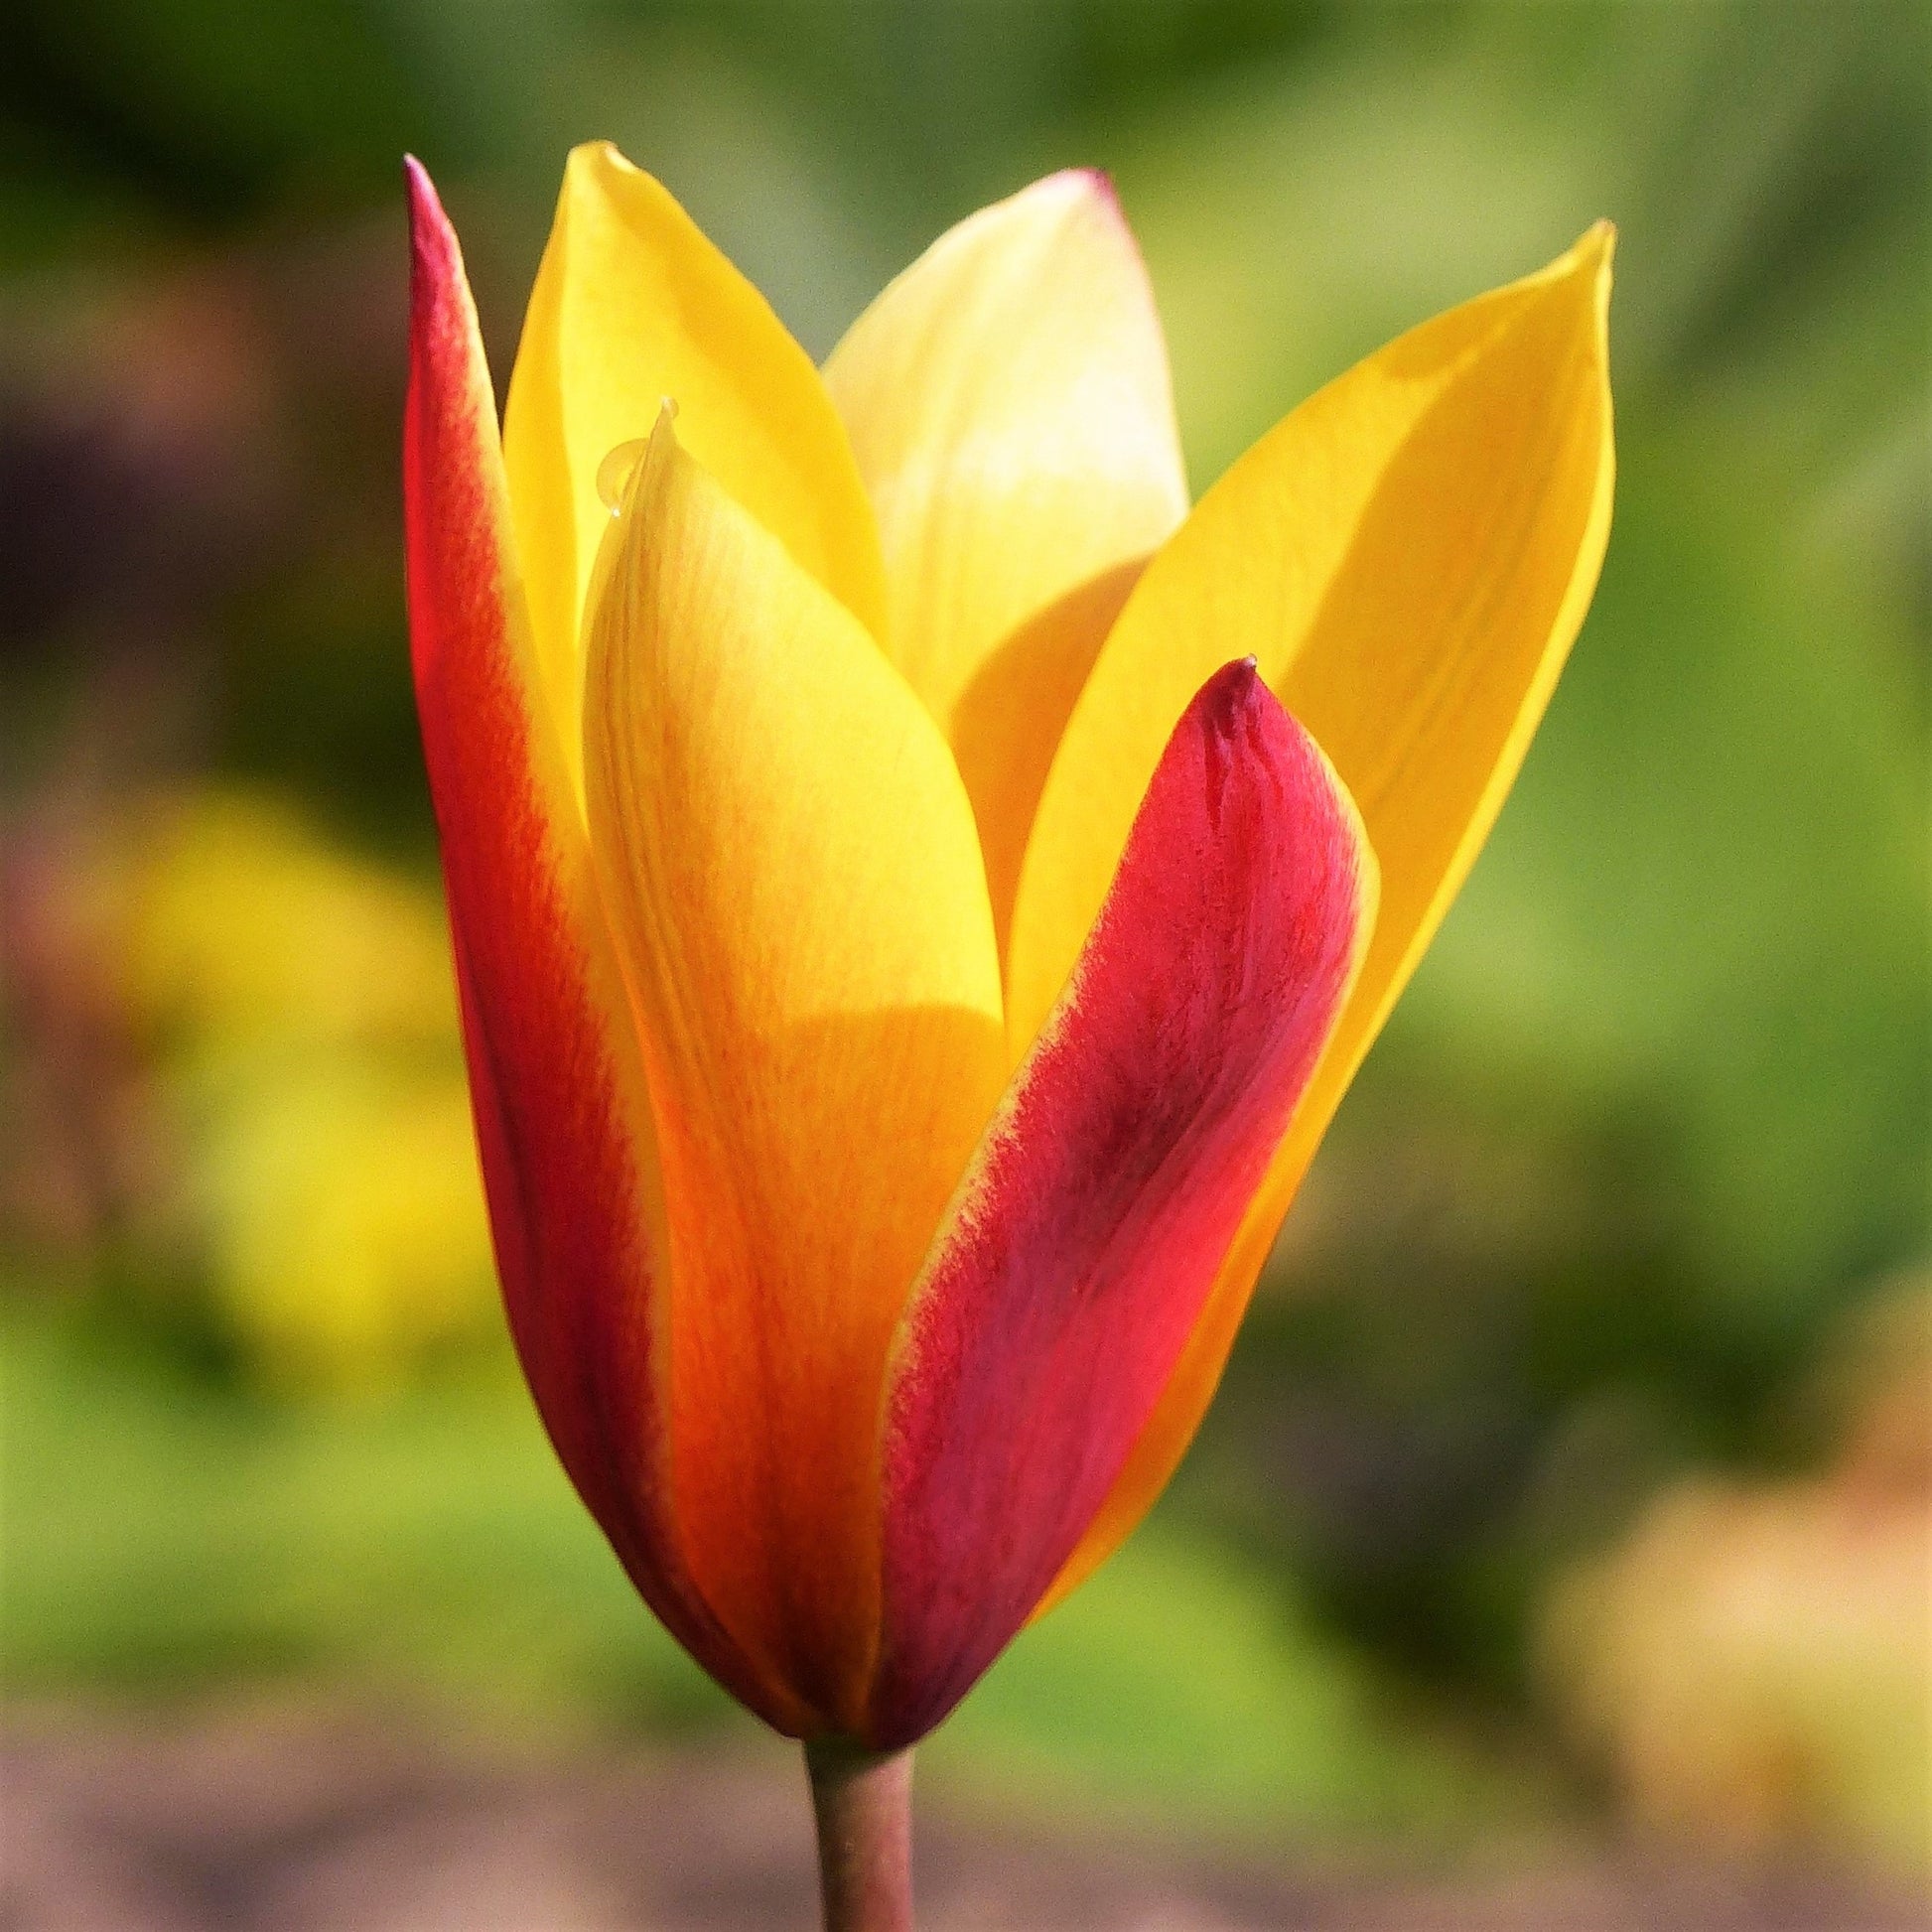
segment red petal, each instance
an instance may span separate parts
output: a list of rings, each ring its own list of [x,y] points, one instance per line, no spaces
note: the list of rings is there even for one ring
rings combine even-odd
[[[872,1742],[884,1748],[923,1735],[956,1704],[1035,1606],[1101,1502],[1156,1402],[1336,1018],[1371,924],[1375,870],[1352,806],[1319,752],[1262,684],[1250,660],[1226,666],[1203,687],[1174,731],[1144,799],[1117,876],[1059,1005],[989,1128],[914,1294],[897,1350],[884,1439],[884,1635],[872,1709]]]
[[[691,1587],[676,1549],[663,1450],[655,1224],[657,1172],[648,1090],[592,874],[586,832],[539,684],[512,551],[494,407],[459,246],[425,172],[408,163],[412,220],[411,367],[403,443],[411,649],[426,761],[441,838],[473,1099],[497,1261],[512,1331],[534,1396],[564,1465],[642,1595],[689,1651],[738,1697],[779,1727],[796,1726],[800,1710],[785,1688],[760,1681]]]

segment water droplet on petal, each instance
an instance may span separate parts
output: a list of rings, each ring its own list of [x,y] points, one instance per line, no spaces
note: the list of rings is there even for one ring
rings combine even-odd
[[[614,517],[620,513],[625,489],[633,473],[648,447],[649,438],[636,438],[617,445],[604,457],[597,472],[596,486],[601,499]]]

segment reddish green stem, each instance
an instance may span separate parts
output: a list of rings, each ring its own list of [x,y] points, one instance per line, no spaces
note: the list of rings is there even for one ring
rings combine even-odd
[[[824,1932],[911,1932],[910,1821],[911,1749],[873,1754],[845,1739],[826,1737],[807,1741],[804,1751],[817,1826]]]

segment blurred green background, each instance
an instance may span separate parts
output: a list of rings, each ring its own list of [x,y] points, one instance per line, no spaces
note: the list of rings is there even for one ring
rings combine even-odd
[[[1195,492],[1307,392],[1405,327],[1550,258],[1601,213],[1621,226],[1612,344],[1622,472],[1598,603],[1495,839],[1347,1105],[1291,1220],[1206,1430],[1154,1521],[1090,1589],[1024,1638],[929,1753],[956,1786],[1306,1843],[1466,1846],[1507,1835],[1630,1824],[1701,1851],[1802,1844],[1885,1869],[1925,1868],[1932,1356],[1927,1280],[1927,680],[1932,631],[1932,12],[1923,3],[1534,5],[1138,0],[537,5],[516,0],[27,0],[0,24],[0,801],[4,816],[5,1688],[16,1708],[118,1709],[277,1692],[451,1709],[511,1729],[704,1739],[745,1726],[638,1609],[550,1460],[504,1349],[478,1201],[405,659],[396,455],[405,296],[399,153],[425,157],[464,235],[500,386],[568,144],[605,135],[665,180],[820,355],[879,285],[952,219],[1062,164],[1112,170],[1166,317]]]

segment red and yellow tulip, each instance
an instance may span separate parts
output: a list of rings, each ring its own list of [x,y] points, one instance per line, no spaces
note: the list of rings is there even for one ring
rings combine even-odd
[[[646,1601],[714,1676],[780,1730],[894,1749],[938,1724],[1028,1617],[1090,1573],[1150,1507],[1198,1424],[1268,1248],[1330,1115],[1489,831],[1588,603],[1609,525],[1612,464],[1605,336],[1610,234],[1598,227],[1545,270],[1426,324],[1314,395],[1189,509],[1160,327],[1133,238],[1103,178],[1063,173],[962,222],[882,294],[820,370],[657,182],[600,145],[575,152],[527,317],[500,434],[457,242],[425,175],[412,165],[415,292],[405,457],[412,646],[496,1252],[516,1346],[562,1461]]]

